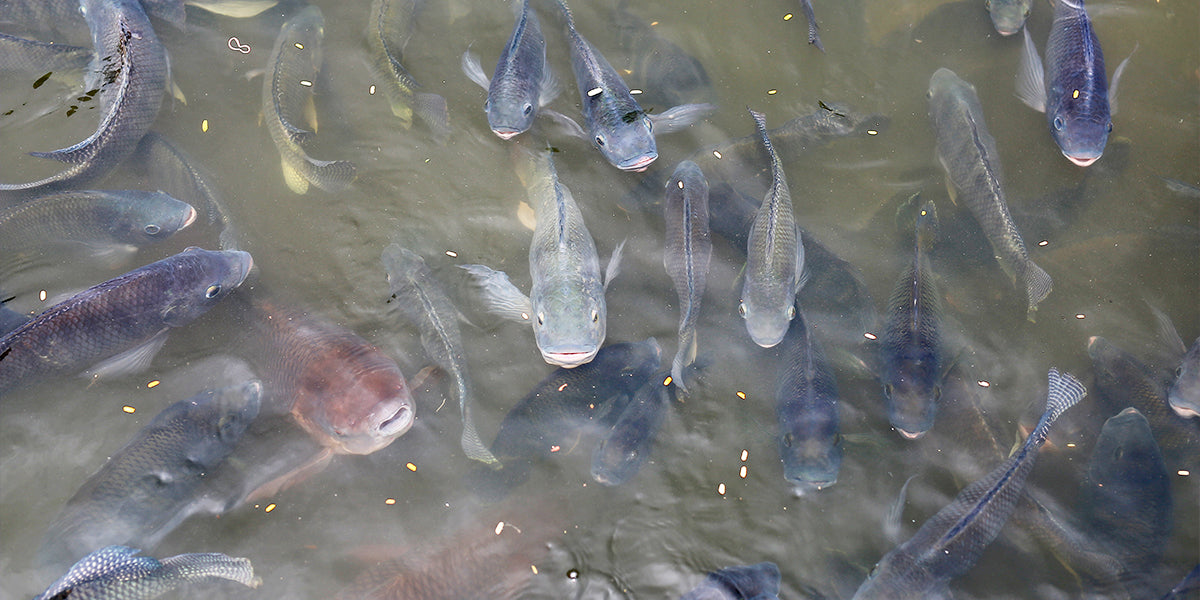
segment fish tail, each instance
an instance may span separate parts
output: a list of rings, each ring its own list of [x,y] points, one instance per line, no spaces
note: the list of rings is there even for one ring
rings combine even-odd
[[[747,107],[747,109],[754,120],[756,125],[756,130],[763,143],[764,147],[769,155],[774,157],[775,153],[767,133],[765,123],[765,115]]]
[[[1026,287],[1028,308],[1026,313],[1030,321],[1034,320],[1038,304],[1048,296],[1052,289],[1052,278],[1042,269],[1031,260],[1026,261],[1026,265],[1021,275]]]
[[[470,407],[464,404],[462,407],[463,431],[460,442],[463,450],[469,459],[482,462],[494,468],[502,468],[499,460],[493,455],[482,441],[475,426],[474,421],[471,415]]]
[[[1039,446],[1044,442],[1048,435],[1048,429],[1061,414],[1081,400],[1087,394],[1086,389],[1075,377],[1068,373],[1061,373],[1055,368],[1051,368],[1048,373],[1048,393],[1045,412],[1037,426],[1030,436],[1035,444]]]
[[[932,200],[927,200],[919,209],[916,220],[916,243],[921,250],[927,252],[932,246],[937,237],[938,221],[936,206]]]
[[[429,128],[438,142],[443,143],[448,139],[450,132],[447,103],[443,96],[432,93],[417,92],[413,97],[413,108],[415,113]]]
[[[255,589],[263,582],[255,575],[250,560],[245,558],[237,558],[218,553],[189,553],[166,558],[161,560],[164,577],[175,578],[185,581],[193,581],[208,577],[213,577],[234,581]]]
[[[320,161],[309,158],[308,160],[312,167],[310,181],[322,190],[329,192],[342,191],[349,188],[357,176],[357,169],[354,163],[347,161]]]
[[[672,364],[671,375],[673,382],[686,394],[688,391],[684,382],[684,368],[694,363],[697,353],[698,342],[694,327],[685,329],[681,329],[679,333],[678,348]]]

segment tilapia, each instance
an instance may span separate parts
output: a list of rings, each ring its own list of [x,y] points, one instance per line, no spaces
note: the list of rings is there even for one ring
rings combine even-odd
[[[165,340],[169,328],[185,326],[207,311],[241,284],[253,263],[250,254],[239,251],[214,252],[192,247],[176,255],[135,270],[92,287],[48,309],[17,329],[0,338],[0,394],[45,378],[76,373],[92,366],[95,373],[135,370],[149,361]]]
[[[0,71],[20,71],[59,79],[70,84],[77,82],[81,83],[84,71],[92,60],[94,53],[90,48],[72,46],[60,43],[51,43],[17,37],[0,33]]]
[[[316,133],[303,125],[306,107],[313,99],[312,89],[323,62],[324,19],[321,10],[314,6],[307,6],[283,23],[269,59],[262,97],[264,118],[271,137],[281,155],[281,162],[285,182],[294,193],[302,194],[308,191],[310,184],[328,192],[346,190],[357,177],[357,167],[349,161],[326,161],[313,159],[307,155],[304,148]]]
[[[785,478],[797,494],[828,488],[837,482],[842,456],[837,383],[830,365],[814,332],[805,321],[803,314],[798,313],[784,339],[781,348],[781,359],[776,386],[776,415],[780,430],[778,445]]]
[[[706,284],[706,279],[712,252],[712,244],[709,229],[708,200],[708,183],[699,167],[691,161],[682,161],[666,185],[663,204],[665,225],[663,266],[674,283],[680,306],[680,320],[678,330],[678,345],[671,371],[673,383],[686,393],[683,369],[695,362],[697,351],[696,325]]]
[[[969,571],[1007,522],[1024,490],[1026,480],[1055,420],[1087,394],[1084,388],[1074,377],[1051,368],[1048,375],[1049,385],[1046,409],[1037,426],[1017,451],[986,476],[963,489],[953,501],[924,523],[914,536],[885,555],[875,566],[854,596],[858,600],[877,598],[950,598],[949,581]]]
[[[411,126],[414,114],[423,120],[437,139],[445,141],[450,132],[446,101],[441,95],[417,91],[419,86],[401,63],[403,50],[411,35],[416,13],[425,0],[373,0],[367,30],[367,43],[371,54],[373,71],[381,80],[383,92],[390,105],[393,115],[400,119],[403,127],[407,129]]]
[[[71,564],[94,549],[116,544],[152,548],[190,515],[205,512],[221,513],[226,507],[220,499],[208,499],[203,492],[203,483],[232,451],[259,410],[262,387],[257,380],[217,390],[208,390],[169,406],[157,415],[85,482],[50,525],[41,552],[44,562]]]
[[[471,414],[471,408],[474,403],[474,390],[469,376],[460,332],[456,322],[457,311],[428,268],[421,256],[395,243],[384,248],[382,259],[395,305],[404,317],[419,329],[423,347],[434,363],[451,377],[463,424],[461,445],[468,458],[490,464],[497,462],[480,439]]]
[[[808,25],[808,43],[812,45],[824,53],[823,45],[820,39],[818,31],[819,27],[815,17],[815,14],[810,0],[800,0],[801,7],[805,15]]]
[[[186,202],[200,207],[208,226],[220,226],[219,247],[223,250],[234,250],[239,248],[238,233],[231,219],[221,194],[213,183],[214,177],[198,162],[164,136],[151,130],[140,141],[131,164],[156,188],[163,190]]]
[[[532,324],[537,345],[547,363],[569,368],[585,364],[594,357],[605,339],[607,313],[604,293],[618,271],[623,241],[613,252],[603,280],[594,243],[570,190],[559,182],[550,151],[534,154],[522,153],[517,169],[537,218],[529,253],[529,269],[532,282],[529,297],[522,294],[509,280],[506,274],[481,265],[462,265],[482,288],[483,299],[491,312],[514,321]]]
[[[167,56],[138,0],[82,0],[80,5],[92,34],[95,56],[85,83],[87,90],[95,90],[101,116],[96,132],[78,144],[50,152],[34,152],[33,156],[58,160],[71,165],[57,174],[37,181],[21,184],[0,184],[0,199],[22,199],[37,195],[79,188],[106,175],[130,154],[157,116],[167,81]]]
[[[470,79],[487,90],[488,94],[484,107],[492,132],[505,141],[526,131],[532,126],[538,110],[556,97],[560,91],[556,78],[546,62],[545,40],[536,14],[529,6],[529,0],[514,0],[513,7],[516,12],[516,20],[510,40],[501,53],[492,77],[489,81],[476,58],[468,51],[463,54],[462,67]]]
[[[1179,416],[1190,418],[1200,416],[1200,337],[1189,347],[1185,346],[1171,319],[1164,313],[1152,307],[1154,313],[1159,324],[1159,336],[1165,339],[1173,358],[1179,360],[1179,365],[1176,369],[1168,391],[1168,402]]]
[[[995,30],[1003,36],[1010,36],[1021,30],[1031,12],[1033,0],[984,0],[984,5],[989,14]]]
[[[729,567],[708,574],[700,585],[680,598],[680,600],[778,600],[781,574],[776,564],[769,562],[764,562],[753,565]]]
[[[1027,317],[1032,320],[1039,303],[1049,295],[1053,284],[1050,276],[1030,259],[1023,240],[1010,215],[1002,183],[1002,175],[994,139],[987,130],[981,105],[973,87],[948,69],[941,68],[931,77],[929,92],[929,114],[936,133],[938,158],[950,181],[980,225],[992,248],[997,260],[1016,286],[1024,288],[1027,301]]]
[[[250,561],[245,558],[236,558],[217,553],[197,553],[183,554],[159,560],[144,556],[137,556],[141,550],[115,545],[99,549],[80,560],[62,577],[33,600],[150,600],[187,583],[210,583],[217,580],[231,580],[256,589],[261,583],[261,578],[255,576]]]
[[[936,207],[932,201],[926,201],[919,208],[915,226],[913,258],[897,281],[889,301],[880,348],[883,370],[881,377],[889,419],[894,428],[905,438],[914,439],[923,436],[933,425],[941,392],[944,372],[941,336],[941,297],[931,265],[930,252],[937,235],[937,220]]]
[[[1078,166],[1087,167],[1101,157],[1112,128],[1111,116],[1116,113],[1118,83],[1132,55],[1120,64],[1114,73],[1111,87],[1107,82],[1103,53],[1082,0],[1053,0],[1054,18],[1047,44],[1044,65],[1038,54],[1027,27],[1024,32],[1024,41],[1021,63],[1016,76],[1017,95],[1028,106],[1046,114],[1052,136],[1066,158]]]
[[[765,127],[765,117],[760,113],[750,110],[771,165],[771,184],[752,223],[748,239],[748,249],[744,283],[738,310],[753,341],[762,347],[770,348],[782,341],[795,314],[795,297],[805,283],[804,262],[804,247],[798,236],[789,189],[782,165],[772,146]]]
[[[626,0],[621,0],[612,15],[614,33],[621,51],[627,58],[616,60],[626,81],[641,91],[638,97],[639,104],[648,107],[669,107],[690,103],[710,103],[715,101],[716,93],[708,73],[701,62],[681,47],[660,33],[660,28],[651,25],[627,9],[630,3]]]
[[[657,434],[675,397],[670,374],[663,372],[649,377],[621,409],[611,429],[605,434],[594,450],[591,473],[594,480],[603,484],[613,486],[622,484],[634,476],[649,456]]]

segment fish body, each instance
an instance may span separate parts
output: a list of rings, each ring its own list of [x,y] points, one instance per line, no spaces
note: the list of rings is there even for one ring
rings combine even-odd
[[[804,283],[804,252],[803,245],[797,234],[790,192],[781,162],[772,145],[765,127],[765,116],[751,110],[762,143],[769,157],[771,166],[771,184],[753,221],[748,238],[748,248],[745,277],[739,309],[753,342],[768,349],[782,341],[796,312],[794,303],[797,293]]]
[[[307,6],[283,23],[270,56],[263,88],[263,114],[271,137],[280,153],[285,182],[292,191],[299,194],[307,193],[310,184],[328,192],[346,190],[358,175],[354,164],[348,161],[325,161],[313,159],[306,154],[304,147],[315,133],[305,128],[304,117],[307,104],[312,101],[312,87],[322,66],[323,56],[324,19],[321,10],[314,6]]]
[[[457,311],[429,270],[421,256],[396,244],[391,244],[383,250],[382,259],[395,304],[404,317],[419,328],[423,347],[434,363],[451,377],[454,393],[457,397],[463,422],[461,446],[469,458],[490,464],[497,462],[480,439],[471,416],[471,407],[474,403],[474,390],[469,376],[460,332],[456,322]]]
[[[636,392],[631,400],[624,406],[612,427],[603,437],[593,452],[592,477],[599,483],[613,486],[622,484],[634,476],[649,456],[656,436],[665,418],[675,393],[668,373],[663,372],[649,378]]]
[[[729,567],[708,574],[700,585],[679,599],[683,600],[778,600],[781,574],[776,564],[769,562],[763,562],[754,565]]]
[[[800,0],[801,8],[805,14],[808,25],[808,43],[820,50],[824,53],[824,48],[819,36],[819,28],[811,2],[811,0]]]
[[[537,110],[553,99],[558,94],[557,83],[552,72],[546,64],[545,39],[535,12],[530,9],[528,0],[513,3],[517,13],[511,38],[501,53],[491,80],[486,79],[477,60],[468,51],[463,58],[463,68],[470,78],[489,91],[484,108],[491,129],[499,138],[507,140],[528,130],[537,116]]]
[[[256,380],[217,390],[208,390],[167,407],[142,429],[76,492],[49,528],[42,551],[45,560],[70,564],[95,549],[115,544],[152,547],[190,515],[207,510],[218,512],[225,508],[199,493],[208,477],[230,454],[259,410],[262,387]]]
[[[1061,374],[1053,367],[1048,374],[1049,386],[1046,409],[1037,426],[1017,451],[987,475],[964,488],[953,501],[924,523],[914,536],[885,555],[874,568],[853,597],[859,600],[878,598],[949,598],[948,581],[969,571],[986,548],[998,535],[1012,513],[1024,491],[1026,479],[1055,419],[1085,396],[1085,388],[1069,374]]]
[[[926,201],[919,209],[916,221],[914,240],[914,256],[897,282],[888,303],[886,319],[880,346],[883,366],[881,377],[889,419],[894,428],[905,438],[914,439],[923,436],[933,425],[940,396],[944,372],[941,343],[941,297],[930,262],[930,252],[937,234],[937,217],[934,202]]]
[[[672,364],[671,374],[675,385],[686,392],[683,375],[683,368],[693,363],[697,353],[696,326],[712,252],[712,245],[709,227],[708,198],[708,183],[699,167],[692,161],[683,161],[676,168],[665,189],[663,205],[665,226],[664,267],[674,283],[680,306],[680,320],[678,330],[678,348]]]
[[[416,91],[420,87],[402,64],[402,51],[411,36],[416,14],[425,0],[373,0],[367,30],[367,43],[371,53],[373,69],[382,82],[382,88],[394,116],[400,119],[404,129],[410,128],[415,114],[426,123],[437,139],[444,140],[450,133],[446,100],[437,94]]]
[[[836,483],[842,457],[841,437],[839,433],[838,392],[836,378],[819,342],[801,314],[798,315],[784,339],[781,349],[782,358],[776,389],[776,416],[780,427],[779,449],[784,468],[784,477],[798,493],[826,488]]]
[[[995,30],[1003,36],[1010,36],[1021,30],[1032,9],[1033,0],[984,0],[985,7],[988,11]]]
[[[410,429],[415,419],[415,408],[407,382],[395,362],[353,332],[308,314],[304,311],[269,299],[255,297],[244,308],[247,358],[264,383],[264,404],[268,412],[287,413],[318,443],[337,454],[369,454],[386,447]]]
[[[628,10],[628,2],[621,1],[612,14],[612,25],[618,45],[627,58],[622,64],[627,82],[643,91],[638,97],[639,105],[667,107],[682,105],[688,102],[711,102],[715,100],[716,94],[709,76],[702,63],[678,45],[659,33],[658,29]]]
[[[262,580],[255,576],[250,561],[245,558],[236,558],[217,553],[199,553],[183,554],[159,560],[150,557],[136,556],[142,551],[127,547],[114,545],[101,548],[83,558],[68,570],[66,574],[33,600],[150,600],[185,584],[228,580],[237,582],[251,588],[257,588]]]
[[[253,263],[250,254],[238,251],[213,252],[193,247],[166,259],[153,263],[92,287],[48,309],[17,329],[0,338],[0,394],[38,379],[75,373],[104,360],[149,348],[157,349],[169,328],[186,325],[204,313],[241,284]]]
[[[938,158],[949,179],[979,223],[1002,268],[1019,288],[1024,288],[1027,301],[1027,315],[1032,319],[1039,303],[1049,295],[1053,284],[1050,276],[1030,259],[1022,238],[1009,212],[1002,182],[1002,175],[994,139],[987,130],[981,105],[973,87],[948,69],[941,68],[930,79],[929,98],[929,113],[936,133]]]
[[[63,78],[63,73],[83,75],[82,74],[93,58],[93,52],[90,48],[72,46],[60,43],[50,43],[22,38],[0,33],[0,71],[18,71],[40,75],[48,72]]]
[[[148,18],[137,0],[82,0],[80,6],[92,34],[95,56],[86,84],[87,90],[95,90],[101,116],[97,130],[86,139],[72,146],[50,152],[34,152],[34,156],[53,159],[70,164],[65,170],[44,179],[24,184],[0,184],[0,199],[23,199],[42,194],[79,188],[106,175],[132,153],[140,139],[157,117],[167,80],[167,53],[156,36]]]
[[[213,176],[199,163],[168,139],[152,130],[142,138],[135,153],[135,166],[154,188],[163,190],[182,200],[200,208],[205,223],[210,226],[220,226],[219,245],[222,250],[238,249],[238,234],[231,220],[222,195],[213,184]]]

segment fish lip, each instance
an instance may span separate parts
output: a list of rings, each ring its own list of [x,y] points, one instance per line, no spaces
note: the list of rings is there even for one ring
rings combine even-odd
[[[382,436],[392,438],[397,437],[405,433],[411,428],[415,421],[415,413],[408,404],[401,404],[389,417],[380,422],[377,430]]]
[[[238,285],[245,280],[254,264],[253,258],[248,252],[235,250],[227,251],[236,261],[239,272]]]
[[[915,440],[920,438],[924,436],[928,431],[910,432],[905,430],[898,427],[893,426],[896,431],[903,437],[910,440]]]
[[[182,224],[179,228],[180,230],[185,229],[189,226],[197,219],[198,213],[195,208],[188,204],[189,213]]]
[[[599,348],[588,351],[560,352],[543,351],[543,356],[547,363],[570,369],[587,363],[594,359],[598,352]]]
[[[1092,156],[1091,157],[1085,156],[1084,157],[1072,156],[1064,152],[1063,155],[1072,163],[1080,167],[1088,167],[1101,157],[1100,155]]]
[[[1194,409],[1188,406],[1170,403],[1170,405],[1174,412],[1181,417],[1189,419],[1195,417],[1200,416],[1200,412],[1198,412]]]
[[[492,130],[494,134],[503,140],[508,140],[518,135],[523,132],[521,131],[506,129],[493,129]]]
[[[657,153],[653,153],[640,156],[632,161],[625,161],[618,165],[619,169],[626,171],[641,172],[646,170],[658,157]]]

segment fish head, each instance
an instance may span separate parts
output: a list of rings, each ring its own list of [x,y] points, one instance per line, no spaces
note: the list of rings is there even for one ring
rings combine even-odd
[[[1166,469],[1162,453],[1154,437],[1147,419],[1135,408],[1129,407],[1106,421],[1096,442],[1088,468],[1087,480],[1089,485],[1105,487],[1112,489],[1149,489],[1154,483],[1164,481]]]
[[[546,362],[553,365],[572,368],[588,363],[595,357],[606,336],[606,308],[602,286],[598,282],[592,286],[584,286],[587,291],[559,289],[531,297],[533,312],[531,316],[536,342]]]
[[[488,119],[489,125],[494,134],[506,141],[530,129],[537,115],[537,109],[538,99],[535,94],[521,94],[520,90],[513,89],[506,97],[503,89],[489,91],[489,98],[485,103],[484,109]]]
[[[1112,128],[1107,99],[1101,95],[1090,103],[1104,106],[1086,106],[1085,101],[1090,97],[1096,98],[1097,94],[1078,90],[1066,94],[1062,102],[1056,106],[1048,107],[1047,114],[1052,136],[1055,140],[1064,156],[1074,164],[1086,168],[1102,156]],[[1075,94],[1079,94],[1078,98],[1071,98]]]
[[[942,389],[940,378],[940,368],[931,360],[911,360],[895,367],[884,381],[884,394],[890,422],[895,429],[906,439],[917,439],[926,433],[933,425],[935,419],[937,404],[941,397]]]
[[[175,257],[167,268],[171,269],[170,284],[162,292],[170,297],[161,315],[164,324],[173,327],[185,325],[206,312],[240,285],[245,279],[254,263],[249,253],[235,250],[210,251],[191,246]]]
[[[808,490],[820,490],[836,484],[842,457],[841,436],[838,432],[836,412],[831,419],[815,413],[820,411],[807,411],[788,420],[791,426],[779,438],[780,456],[784,466],[784,478],[793,485],[796,492],[801,494]]]
[[[197,216],[197,211],[190,205],[161,192],[140,192],[134,195],[134,201],[123,203],[123,210],[114,210],[104,221],[114,238],[128,244],[139,245],[166,239],[192,224]]]
[[[227,387],[213,392],[220,417],[216,421],[216,437],[226,444],[234,444],[239,440],[251,423],[257,416],[260,411],[263,386],[258,380],[252,380],[247,382]]]
[[[319,443],[340,454],[370,454],[387,446],[410,429],[415,420],[415,410],[407,383],[396,364],[358,336],[347,336],[331,344],[327,352],[306,364],[298,379],[296,395],[291,411],[294,419]]]
[[[1032,0],[985,0],[985,7],[989,12],[993,25],[997,32],[1004,36],[1013,35],[1020,31],[1031,12]]]
[[[1116,412],[1128,406],[1144,402],[1148,405],[1160,405],[1165,392],[1157,378],[1150,375],[1147,367],[1132,355],[1109,342],[1104,337],[1094,336],[1088,340],[1087,352],[1092,361],[1093,372],[1098,399],[1108,411]]]
[[[627,112],[619,117],[616,123],[606,127],[600,126],[594,128],[592,132],[592,142],[611,164],[624,171],[640,172],[646,170],[658,157],[655,139],[652,133],[652,123],[648,115],[639,109]]]
[[[754,342],[763,348],[770,348],[780,343],[786,334],[796,313],[795,305],[789,302],[777,303],[771,302],[761,294],[753,293],[745,293],[738,309],[740,315],[744,319],[748,333]],[[783,305],[780,309],[777,305]]]

